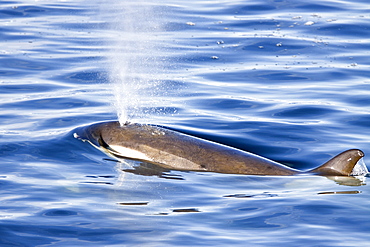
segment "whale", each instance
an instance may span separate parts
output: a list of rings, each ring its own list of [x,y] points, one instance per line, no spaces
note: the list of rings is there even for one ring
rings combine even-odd
[[[359,160],[364,157],[364,153],[358,149],[350,149],[339,154],[320,166],[314,168],[306,171],[301,171],[258,155],[232,147],[196,137],[161,126],[135,123],[127,123],[122,125],[117,121],[97,123],[77,129],[74,133],[75,137],[83,141],[87,141],[95,147],[116,158],[123,159],[142,161],[168,169],[183,171],[195,171],[234,174],[259,175],[288,176],[302,174],[311,174],[323,176],[348,176],[359,175],[354,173],[354,169]]]

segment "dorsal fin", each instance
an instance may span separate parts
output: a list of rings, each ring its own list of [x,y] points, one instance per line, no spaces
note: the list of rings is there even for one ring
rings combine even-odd
[[[314,169],[309,171],[309,173],[314,173],[318,175],[327,176],[350,176],[354,167],[361,158],[364,157],[364,153],[361,150],[357,149],[352,149],[343,152],[334,157],[322,165]]]

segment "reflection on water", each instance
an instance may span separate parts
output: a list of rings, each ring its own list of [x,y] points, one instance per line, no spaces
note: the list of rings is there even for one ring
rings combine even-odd
[[[350,177],[342,176],[328,176],[327,178],[334,181],[338,184],[340,185],[353,186],[359,186],[366,185],[366,177],[364,176],[348,176]]]
[[[362,192],[360,191],[355,190],[353,191],[344,191],[328,192],[321,192],[317,194],[324,195],[339,194],[358,194]]]
[[[145,176],[156,176],[161,178],[183,180],[183,178],[179,175],[174,174],[170,169],[167,169],[157,165],[146,162],[129,160],[120,160],[118,163],[122,168],[119,168],[120,171]],[[129,168],[125,168],[123,167],[129,166]]]
[[[0,10],[1,31],[0,48],[0,179],[1,197],[0,212],[1,246],[247,246],[303,246],[367,246],[369,242],[369,202],[370,186],[360,177],[344,177],[297,176],[281,177],[236,175],[199,172],[170,171],[142,163],[125,164],[107,159],[105,154],[73,138],[70,131],[80,126],[102,121],[115,120],[118,116],[110,104],[114,99],[111,81],[118,81],[124,96],[122,81],[149,82],[136,88],[135,96],[122,99],[145,118],[148,112],[159,113],[140,120],[168,126],[190,134],[249,151],[301,170],[306,170],[324,162],[340,151],[352,148],[362,149],[366,154],[370,149],[368,139],[370,115],[369,80],[369,2],[362,0],[320,1],[316,0],[278,1],[159,1],[111,1],[103,2],[38,0],[34,1],[3,1]],[[157,18],[149,28],[159,24],[158,29],[147,32],[145,25]],[[129,24],[142,30],[136,34]],[[129,57],[123,53],[129,49]]]

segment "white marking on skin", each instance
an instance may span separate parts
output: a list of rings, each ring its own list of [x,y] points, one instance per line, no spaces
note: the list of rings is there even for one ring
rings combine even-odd
[[[118,155],[129,158],[143,160],[152,161],[152,159],[150,158],[145,154],[139,151],[128,148],[121,146],[113,145],[108,146],[118,153]]]

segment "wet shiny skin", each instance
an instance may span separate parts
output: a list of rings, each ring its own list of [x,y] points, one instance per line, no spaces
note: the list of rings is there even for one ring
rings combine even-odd
[[[81,129],[80,133],[76,135],[79,138],[87,140],[109,153],[118,157],[141,160],[176,170],[208,171],[233,174],[264,175],[293,175],[301,172],[273,161],[251,153],[202,139],[157,126],[137,124],[126,124],[121,126],[119,122],[106,122],[92,125]],[[356,149],[348,150],[338,155],[319,167],[307,172],[320,175],[329,176],[340,175],[345,176],[349,176],[357,163],[364,155],[363,151]]]

